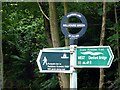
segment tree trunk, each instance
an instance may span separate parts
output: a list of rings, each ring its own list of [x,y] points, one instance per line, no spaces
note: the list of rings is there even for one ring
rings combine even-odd
[[[3,58],[2,45],[2,30],[0,30],[0,85],[0,90],[3,88]],[[0,1],[0,5],[1,3],[0,9],[2,9],[2,3]],[[2,28],[2,23],[1,23],[0,23],[0,29]],[[0,13],[0,16],[2,16],[2,13]],[[1,19],[0,21],[1,22],[3,21]]]
[[[119,33],[118,24],[117,15],[116,4],[114,4],[115,16],[115,22],[117,25],[116,30],[117,38],[116,42],[117,40],[117,51],[118,63],[118,69],[119,81],[120,83],[120,54],[119,41]],[[120,89],[119,88],[119,90],[120,90]]]
[[[67,3],[65,2],[63,2],[64,8],[64,15],[67,15],[68,10],[67,7]],[[67,37],[65,37],[65,46],[69,46],[69,41]]]
[[[49,6],[50,20],[50,26],[52,41],[53,47],[59,47],[60,46],[59,33],[58,35],[59,31],[58,33],[58,27],[57,18],[56,9],[55,2],[49,2]],[[67,82],[65,81],[67,81],[67,77],[65,73],[62,73],[58,74],[59,83],[61,88],[61,89],[68,88],[70,88],[67,86],[69,86]]]
[[[49,2],[49,6],[50,20],[50,25],[51,35],[52,39],[53,47],[59,47],[60,45],[60,43],[58,31],[58,25],[57,20],[56,9],[55,2]]]
[[[0,40],[0,59],[1,57],[0,62],[0,89],[4,88],[3,87],[3,59],[2,46],[2,40]],[[1,37],[1,36],[0,35],[0,37]]]
[[[103,1],[103,10],[102,23],[101,31],[100,40],[100,46],[103,46],[104,43],[105,31],[106,17],[106,2]],[[103,90],[104,84],[104,75],[105,77],[104,73],[104,69],[102,68],[100,68],[100,73],[99,86],[99,90]]]
[[[115,13],[115,23],[117,24],[116,31],[117,37],[118,37],[116,41],[117,41],[117,50],[118,62],[118,68],[119,78],[120,80],[120,62],[119,58],[120,60],[120,55],[119,42],[119,34],[118,25],[117,14],[116,5],[114,5]]]

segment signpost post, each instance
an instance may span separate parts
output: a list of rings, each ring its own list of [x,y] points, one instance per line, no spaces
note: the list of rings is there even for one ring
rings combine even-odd
[[[70,74],[70,89],[77,89],[77,73],[75,69],[74,68],[76,56],[76,49],[77,45],[76,40],[82,36],[86,31],[87,27],[87,21],[85,17],[80,13],[76,12],[71,12],[69,13],[65,16],[63,18],[61,22],[61,29],[64,35],[70,39],[70,58],[71,68],[73,72]],[[83,23],[67,23],[68,19],[72,17],[76,17],[81,20],[79,21]],[[78,33],[74,34],[69,33],[66,28],[81,28],[81,29]]]
[[[77,89],[77,73],[75,69],[74,70],[75,61],[76,55],[75,57],[76,53],[76,49],[77,45],[70,45],[70,56],[71,70],[74,72],[70,73],[70,89]]]
[[[77,45],[76,40],[85,34],[87,27],[87,21],[85,17],[80,13],[76,12],[71,12],[66,15],[65,15],[61,21],[61,29],[64,35],[70,39],[70,47],[48,48],[41,50],[40,51],[40,52],[37,59],[37,63],[40,70],[40,72],[49,73],[70,73],[70,89],[77,89],[77,73],[75,69],[76,68],[106,68],[110,67],[113,60],[114,56],[110,47],[111,46],[97,46],[81,47],[77,47]],[[78,23],[68,23],[68,19],[72,17],[76,17],[81,21]],[[78,33],[74,34],[71,33],[67,31],[67,28],[72,28],[76,29],[77,28],[81,28],[81,29]]]

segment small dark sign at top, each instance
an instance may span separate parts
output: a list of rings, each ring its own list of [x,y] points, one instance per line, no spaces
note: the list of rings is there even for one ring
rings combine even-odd
[[[83,35],[86,31],[87,27],[87,21],[85,17],[80,13],[76,12],[71,12],[69,13],[63,17],[63,19],[61,21],[61,29],[64,35],[69,38],[72,39],[70,38],[74,39],[77,39]],[[81,28],[81,29],[78,33],[74,34],[72,34],[66,30],[68,29],[66,28]],[[78,23],[75,23],[75,20],[74,23],[69,23],[67,22],[69,18],[71,18],[72,17],[76,17],[82,21]],[[82,23],[81,24],[81,22],[82,22]]]

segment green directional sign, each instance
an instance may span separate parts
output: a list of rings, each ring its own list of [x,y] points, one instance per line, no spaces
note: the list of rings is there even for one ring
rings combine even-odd
[[[100,68],[106,68],[110,67],[113,60],[114,56],[110,47],[111,46],[92,46],[88,47],[78,47],[76,51],[76,63],[75,67],[80,68],[86,68],[84,67],[89,68],[93,67],[94,69],[94,67],[97,68],[97,67]]]
[[[53,73],[53,72],[56,73],[54,72],[58,73],[62,72],[63,73],[71,73],[70,66],[70,52],[67,50],[56,50],[44,49],[42,50],[41,50],[38,56],[37,61],[38,66],[40,70],[40,72]]]

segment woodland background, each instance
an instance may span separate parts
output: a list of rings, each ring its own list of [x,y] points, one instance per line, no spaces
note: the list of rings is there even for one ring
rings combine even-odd
[[[78,90],[92,90],[105,89],[115,90],[119,90],[120,86],[120,46],[119,42],[120,36],[120,3],[111,2],[107,3],[97,2],[56,2],[58,3],[50,2],[52,3],[44,2],[3,2],[2,5],[2,40],[3,62],[3,73],[2,71],[3,77],[3,88],[13,90],[13,88],[19,89],[38,90],[38,89],[43,90],[53,89],[58,90],[70,87],[69,86],[69,74],[53,74],[55,73],[44,74],[39,72],[36,60],[40,49],[45,48],[52,47],[56,47],[60,46],[61,47],[68,46],[68,40],[64,36],[61,31],[60,26],[60,22],[62,18],[66,13],[71,12],[80,12],[86,17],[88,24],[87,32],[82,37],[78,39],[78,46],[99,46],[100,44],[102,30],[103,28],[105,32],[104,41],[103,45],[111,46],[115,57],[111,67],[107,69],[103,69],[104,73],[103,74],[104,78],[102,88],[100,88],[99,84],[100,80],[99,79],[101,75],[99,68],[90,69],[90,68],[77,69],[78,77]],[[76,30],[70,30],[71,33],[76,33]],[[78,19],[74,18],[70,21],[75,21]],[[102,27],[103,22],[105,22],[105,27]],[[105,16],[105,20],[101,19]],[[54,42],[55,40],[56,38],[57,42]],[[105,8],[102,7],[105,5]]]

